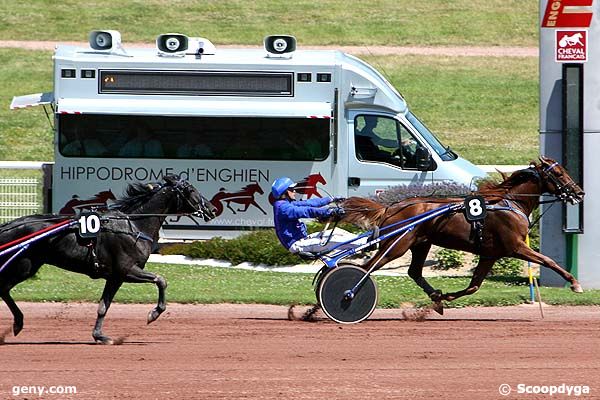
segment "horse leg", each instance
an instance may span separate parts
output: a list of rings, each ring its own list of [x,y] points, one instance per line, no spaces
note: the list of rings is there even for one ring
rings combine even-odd
[[[430,243],[427,242],[425,243],[418,244],[410,248],[412,255],[411,263],[408,270],[408,274],[423,291],[430,297],[434,292],[439,292],[434,289],[426,280],[422,275],[422,271],[426,258],[431,247]]]
[[[21,311],[10,294],[10,290],[18,284],[30,278],[38,271],[41,266],[41,263],[34,262],[29,258],[25,257],[23,258],[18,258],[3,271],[0,277],[0,296],[7,305],[13,316],[13,332],[16,337],[19,334],[23,328],[23,323],[24,317]]]
[[[410,248],[412,255],[411,263],[408,270],[408,274],[415,282],[429,297],[435,303],[433,309],[442,316],[443,314],[443,307],[441,300],[442,292],[433,288],[422,275],[422,271],[426,258],[431,247],[431,243],[424,243],[418,244]]]
[[[479,290],[486,276],[488,275],[497,259],[480,256],[479,262],[475,269],[471,280],[467,288],[457,292],[448,293],[441,295],[441,300],[452,301],[460,297],[473,294]]]
[[[102,327],[105,316],[109,308],[116,293],[121,286],[123,282],[119,280],[107,280],[99,304],[97,312],[97,318],[92,335],[96,342],[102,344],[112,344],[113,342],[110,337],[103,335],[102,331]]]
[[[583,290],[580,284],[572,274],[562,268],[552,259],[533,250],[524,244],[522,244],[514,251],[513,257],[538,264],[551,269],[563,277],[567,281],[571,284],[570,289],[574,292],[582,294]]]
[[[7,292],[1,296],[1,297],[8,307],[13,315],[13,330],[14,336],[17,336],[23,328],[23,314],[14,301],[9,292]]]
[[[235,210],[231,207],[231,201],[226,201],[227,205],[227,208],[231,210],[233,214],[237,214]]]
[[[156,274],[144,270],[137,266],[133,266],[128,272],[125,279],[126,282],[137,283],[156,283],[158,290],[158,300],[157,305],[148,315],[147,322],[148,324],[156,320],[166,309],[165,294],[165,290],[167,287],[167,283],[164,278]]]

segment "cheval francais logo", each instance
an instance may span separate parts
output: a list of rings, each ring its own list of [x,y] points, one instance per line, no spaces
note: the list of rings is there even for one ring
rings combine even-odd
[[[555,60],[558,62],[587,62],[587,30],[557,30],[555,33],[556,37],[555,56]]]

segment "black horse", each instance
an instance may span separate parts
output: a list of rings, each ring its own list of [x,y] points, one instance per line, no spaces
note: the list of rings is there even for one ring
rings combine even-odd
[[[118,200],[111,210],[102,214],[100,230],[95,238],[83,239],[79,236],[77,227],[69,228],[34,243],[5,267],[0,273],[0,295],[11,311],[14,318],[13,331],[15,336],[23,329],[23,315],[9,293],[12,288],[35,274],[43,264],[50,264],[70,271],[85,274],[94,279],[102,278],[107,281],[98,308],[98,315],[92,335],[97,343],[112,344],[112,340],[101,332],[104,318],[116,293],[124,282],[137,283],[155,283],[158,288],[158,304],[148,315],[148,323],[154,322],[166,308],[165,298],[166,280],[159,275],[143,270],[158,238],[159,230],[168,214],[188,213],[199,216],[208,221],[215,217],[215,207],[188,182],[175,175],[169,175],[160,183],[142,184],[138,183],[129,185],[123,198]],[[0,243],[8,243],[68,219],[63,216],[51,215],[34,215],[20,218],[0,226]],[[0,263],[4,263],[8,257],[4,257]]]

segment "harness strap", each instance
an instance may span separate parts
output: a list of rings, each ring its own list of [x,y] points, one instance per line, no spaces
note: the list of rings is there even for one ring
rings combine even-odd
[[[490,205],[486,207],[488,210],[497,211],[511,211],[516,213],[524,218],[527,222],[529,225],[530,221],[529,218],[525,213],[515,206],[513,204],[510,200],[506,199],[504,199],[504,200],[507,205],[505,206]]]
[[[493,205],[487,206],[487,210],[498,211],[511,211],[516,213],[520,215],[527,220],[529,228],[529,232],[535,224],[536,225],[545,213],[549,211],[556,202],[561,201],[558,199],[548,201],[540,202],[540,204],[552,204],[546,210],[537,217],[534,221],[530,221],[528,217],[519,209],[513,206],[513,204],[509,199],[504,199],[507,204],[506,207]]]
[[[140,231],[140,232],[137,233],[136,237],[136,241],[140,239],[141,239],[152,242],[153,244],[154,240],[154,239],[144,233]]]
[[[469,238],[470,240],[474,240],[477,250],[481,250],[481,249],[483,242],[483,230],[484,226],[483,221],[479,220],[475,221],[471,221],[471,230]]]
[[[547,173],[548,172],[554,168],[556,166],[560,164],[558,162],[554,162],[554,163],[547,167],[548,168],[543,169],[543,172]]]
[[[87,257],[89,261],[93,263],[94,267],[97,272],[100,268],[100,265],[98,257],[96,251],[95,252],[96,246],[96,240],[94,239],[84,246],[88,248],[88,253]]]
[[[140,231],[134,232],[121,231],[119,230],[108,229],[104,228],[103,231],[118,234],[124,234],[128,235],[133,236],[136,238],[136,242],[140,239],[142,239],[153,243],[154,241],[151,237],[144,233]]]

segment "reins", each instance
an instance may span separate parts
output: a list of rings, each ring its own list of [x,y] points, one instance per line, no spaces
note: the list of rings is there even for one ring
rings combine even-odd
[[[533,227],[539,222],[543,215],[547,212],[553,207],[556,202],[562,201],[558,198],[555,199],[541,202],[538,204],[552,204],[533,221],[529,224],[529,227],[528,232],[530,232]]]
[[[106,219],[127,219],[133,218],[156,217],[170,217],[170,216],[174,217],[197,216],[195,212],[190,213],[137,213],[125,214],[122,216],[107,216]]]

